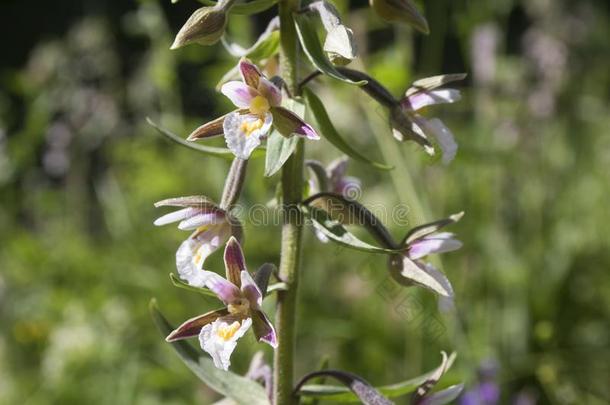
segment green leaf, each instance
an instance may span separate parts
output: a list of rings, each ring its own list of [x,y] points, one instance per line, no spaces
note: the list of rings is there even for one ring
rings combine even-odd
[[[307,88],[303,88],[303,93],[307,103],[307,105],[322,135],[338,149],[353,159],[369,164],[376,168],[383,170],[392,170],[393,166],[373,161],[353,148],[347,141],[342,138],[333,125],[321,101],[314,92]]]
[[[313,398],[319,398],[330,401],[339,402],[358,402],[358,398],[346,388],[341,386],[335,386],[315,384],[305,385],[300,389],[298,395]],[[431,376],[432,376],[436,369],[414,378],[397,383],[376,388],[380,393],[389,398],[399,397],[413,392]],[[447,368],[452,364],[455,358],[455,353],[449,357]]]
[[[186,141],[177,135],[153,122],[150,118],[147,118],[147,123],[158,131],[158,132],[177,144],[184,146],[188,148],[208,155],[231,160],[235,157],[229,149],[225,148],[207,146],[197,143]],[[264,150],[262,149],[255,149],[250,158],[260,157],[263,156]]]
[[[276,4],[278,0],[253,0],[253,1],[237,4],[231,7],[229,14],[250,15],[262,12],[270,8]],[[213,6],[217,4],[217,2],[210,0],[199,0],[199,2],[205,5],[209,6]]]
[[[306,381],[311,379],[326,376],[331,377],[339,381],[349,388],[362,404],[367,405],[394,405],[394,403],[381,394],[377,389],[372,386],[365,380],[361,377],[351,373],[339,370],[323,370],[306,374],[300,381],[294,390],[297,394]]]
[[[170,344],[188,368],[207,385],[215,391],[227,397],[232,399],[240,405],[270,405],[270,402],[262,386],[253,381],[233,373],[216,368],[210,358],[202,356],[188,343],[182,340],[171,343]],[[149,310],[158,329],[164,338],[175,329],[159,311],[156,300],[152,299],[149,305]]]
[[[173,285],[179,288],[181,288],[189,291],[198,293],[207,296],[217,298],[217,296],[210,290],[206,288],[201,288],[192,286],[182,281],[171,272],[169,276]]]
[[[296,147],[299,139],[295,136],[287,138],[277,131],[273,131],[267,140],[267,153],[265,159],[265,176],[270,177],[279,171],[286,162]]]
[[[274,125],[276,125],[276,130],[273,131],[269,137],[267,143],[267,149],[265,167],[265,176],[269,177],[279,171],[288,158],[291,156],[295,149],[298,141],[298,137],[294,135],[287,137],[283,135],[277,130],[278,120],[274,120]],[[284,99],[283,106],[301,118],[303,118],[305,114],[305,105],[301,101],[294,99]]]
[[[339,221],[332,219],[328,213],[323,210],[303,204],[302,209],[307,218],[311,220],[316,228],[324,234],[328,238],[340,244],[353,249],[373,253],[396,253],[401,252],[398,250],[379,247],[367,243],[359,239],[348,231]]]
[[[274,31],[269,34],[269,36],[255,43],[252,48],[250,48],[246,54],[247,57],[253,60],[258,61],[268,58],[274,55],[279,51],[280,39],[280,31]]]
[[[294,17],[298,36],[304,51],[313,65],[324,74],[346,83],[353,84],[360,86],[366,84],[366,81],[360,81],[356,82],[351,80],[338,71],[328,58],[323,50],[314,25],[309,17],[304,14],[296,14]]]

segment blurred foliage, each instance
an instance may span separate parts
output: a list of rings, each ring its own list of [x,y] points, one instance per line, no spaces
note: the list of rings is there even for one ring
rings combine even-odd
[[[379,385],[414,376],[437,365],[440,349],[459,352],[457,363],[445,385],[460,380],[474,387],[479,364],[492,358],[497,362],[503,403],[527,396],[543,404],[609,403],[610,246],[606,228],[610,217],[606,199],[610,193],[610,83],[609,14],[603,1],[425,1],[431,33],[427,38],[383,23],[361,2],[336,2],[356,36],[362,56],[353,66],[366,69],[398,95],[416,77],[467,70],[470,74],[462,103],[435,111],[454,130],[461,148],[449,168],[431,161],[413,144],[398,145],[391,137],[383,111],[365,97],[354,98],[359,90],[324,79],[313,86],[338,128],[360,149],[397,167],[389,175],[354,161],[349,173],[363,178],[363,204],[406,205],[411,226],[465,209],[467,215],[455,228],[466,247],[445,257],[444,269],[456,288],[456,309],[439,306],[427,291],[399,289],[387,276],[384,258],[321,244],[307,232],[299,319],[298,374],[313,370],[327,354],[331,366],[350,370]],[[19,34],[33,28],[15,16],[28,15],[31,2],[5,1],[4,26],[12,26],[11,50],[0,68],[0,369],[0,402],[8,404],[154,403],[211,403],[217,396],[198,382],[159,338],[146,310],[149,297],[156,296],[163,311],[175,321],[203,312],[217,303],[172,287],[167,276],[174,268],[174,250],[185,234],[175,229],[154,229],[152,202],[175,195],[205,194],[218,199],[229,163],[203,156],[161,139],[145,122],[146,115],[183,135],[204,121],[228,110],[229,103],[213,91],[216,83],[234,62],[221,47],[189,47],[170,53],[172,37],[197,2],[184,0],[176,5],[144,0],[137,2],[71,2],[75,13],[49,13],[58,23],[46,25],[40,38]],[[245,248],[250,269],[279,258],[279,226],[247,225]],[[275,179],[262,178],[264,161],[256,160],[251,163],[242,203],[247,207],[273,198]],[[231,37],[247,46],[263,30],[272,13],[267,12],[255,17],[233,17],[228,29]],[[248,344],[238,346],[234,369],[243,372],[258,346],[251,337]],[[310,155],[327,162],[340,154],[323,141],[309,147]],[[400,237],[408,228],[387,218],[391,230]],[[212,269],[223,268],[217,254],[209,262]]]

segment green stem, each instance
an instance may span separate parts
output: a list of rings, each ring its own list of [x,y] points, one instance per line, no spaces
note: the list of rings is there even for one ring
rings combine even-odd
[[[295,152],[284,165],[282,171],[282,195],[283,201],[282,208],[283,220],[279,277],[286,285],[286,291],[278,291],[275,325],[278,337],[278,346],[275,351],[274,362],[274,386],[273,401],[274,405],[291,405],[297,402],[292,392],[294,384],[294,367],[296,316],[298,277],[301,259],[301,250],[303,219],[298,204],[302,201],[304,154],[304,144],[302,139],[299,139]],[[281,74],[290,92],[294,96],[298,95],[297,61],[298,53],[298,42],[293,15],[299,8],[300,0],[280,0],[279,5],[280,27],[280,60]]]

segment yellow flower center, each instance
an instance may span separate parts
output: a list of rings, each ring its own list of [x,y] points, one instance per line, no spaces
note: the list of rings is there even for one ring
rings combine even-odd
[[[269,111],[270,107],[268,100],[264,97],[259,95],[255,97],[250,101],[250,105],[249,109],[252,114],[260,115],[264,115],[265,114]]]
[[[229,341],[235,334],[240,328],[241,324],[237,321],[236,321],[229,325],[220,325],[217,331],[217,336],[223,340],[225,341]]]
[[[246,121],[242,122],[240,126],[240,130],[246,134],[246,136],[250,136],[253,131],[258,130],[263,127],[264,121],[260,118],[255,121]],[[261,96],[256,96],[259,97]]]
[[[249,314],[250,304],[248,300],[244,298],[239,298],[239,299],[233,302],[228,305],[228,310],[231,315],[237,315],[246,316]]]

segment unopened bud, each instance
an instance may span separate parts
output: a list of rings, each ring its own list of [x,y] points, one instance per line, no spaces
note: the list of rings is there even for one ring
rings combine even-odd
[[[170,49],[176,49],[191,43],[197,43],[203,45],[211,45],[217,42],[224,33],[227,22],[227,13],[233,2],[234,1],[228,1],[224,2],[220,2],[216,5],[212,7],[203,7],[196,10],[189,18],[178,33]]]
[[[401,22],[409,24],[418,30],[428,35],[429,30],[427,21],[412,2],[411,0],[370,0],[370,4],[378,15],[386,21],[395,22]]]

